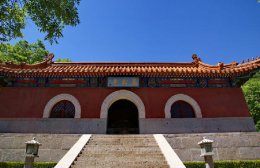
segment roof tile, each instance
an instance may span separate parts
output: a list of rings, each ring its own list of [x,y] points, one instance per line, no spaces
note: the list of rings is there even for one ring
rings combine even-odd
[[[50,55],[51,58],[47,58],[44,62],[32,65],[19,65],[7,63],[5,64],[0,64],[0,74],[4,75],[13,76],[26,76],[30,75],[39,76],[58,76],[60,75],[65,76],[78,75],[85,76],[89,76],[122,75],[130,75],[153,76],[224,76],[235,76],[252,71],[256,70],[260,68],[260,58],[255,59],[249,62],[241,64],[234,63],[228,64],[219,63],[218,65],[209,65],[202,62],[197,56],[193,56],[193,62],[189,63],[53,63],[52,61],[53,55]]]

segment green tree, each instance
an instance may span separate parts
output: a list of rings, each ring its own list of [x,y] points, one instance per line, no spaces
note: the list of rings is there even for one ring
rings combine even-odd
[[[251,114],[253,118],[256,125],[257,132],[258,131],[260,131],[260,72],[258,73],[257,73],[249,80],[242,86],[243,91],[249,108]]]
[[[68,58],[62,58],[64,59],[58,58],[58,59],[54,61],[56,62],[72,62],[72,60]]]
[[[37,63],[43,61],[48,54],[49,52],[45,49],[45,45],[39,40],[35,43],[29,44],[26,40],[22,40],[17,43],[14,46],[8,43],[1,43],[0,46],[0,61],[5,62],[12,62],[17,64],[21,63],[25,63],[30,64]]]
[[[0,41],[4,42],[19,37],[23,37],[21,30],[25,28],[26,22],[25,23],[26,18],[29,18],[35,23],[41,33],[42,32],[47,33],[44,40],[48,40],[51,43],[57,43],[57,39],[63,36],[62,31],[64,26],[68,25],[75,26],[79,23],[78,10],[77,8],[81,0],[0,0]]]

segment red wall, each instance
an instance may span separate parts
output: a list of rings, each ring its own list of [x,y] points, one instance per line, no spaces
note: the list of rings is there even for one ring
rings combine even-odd
[[[119,89],[107,88],[0,88],[0,118],[13,118],[17,117],[32,118],[42,118],[44,107],[50,99],[59,94],[66,93],[75,96],[79,101],[81,105],[81,118],[99,118],[101,105],[106,96]],[[176,94],[186,94],[194,98],[201,107],[202,115],[204,117],[212,118],[217,117],[246,117],[250,116],[243,94],[240,88],[138,88],[134,89],[127,89],[137,94],[142,100],[145,106],[146,114],[146,118],[164,118],[164,108],[167,101],[170,97]]]

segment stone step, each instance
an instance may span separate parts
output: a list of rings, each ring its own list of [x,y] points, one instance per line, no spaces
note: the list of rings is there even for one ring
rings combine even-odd
[[[76,161],[75,161],[76,163],[80,162],[84,163],[99,162],[100,162],[101,159],[102,161],[102,163],[106,163],[110,164],[114,161],[118,163],[127,163],[125,164],[136,162],[155,162],[156,159],[158,163],[165,163],[163,162],[164,158],[163,157],[153,158],[134,158],[136,157],[126,158],[121,157],[115,158],[117,157],[111,158],[105,158],[101,157],[99,158],[80,158]]]
[[[94,136],[89,139],[91,140],[99,141],[102,140],[122,140],[120,141],[129,140],[134,140],[132,139],[138,140],[153,141],[153,137],[151,138],[152,137],[148,138],[141,137],[143,138],[131,137],[105,137],[107,136],[100,137],[96,137]]]
[[[124,165],[128,165],[130,166],[135,165],[139,166],[146,165],[167,165],[167,162],[165,161],[131,161],[125,160],[127,161],[122,160],[118,161],[103,161],[97,160],[95,161],[91,161],[87,162],[83,161],[77,161],[76,160],[75,165],[81,166],[88,165],[99,165],[104,167],[111,166],[122,165],[124,168]]]
[[[139,163],[137,164],[142,163],[167,163],[166,160],[160,160],[154,159],[150,161],[142,160],[131,160],[125,159],[122,157],[118,159],[116,158],[113,160],[104,160],[106,159],[102,160],[104,159],[101,160],[100,158],[96,158],[95,160],[91,160],[91,163],[112,163],[114,164],[119,163],[118,161],[119,159],[121,164],[122,163]],[[85,163],[86,160],[76,160],[75,163]]]
[[[170,167],[166,164],[138,164],[127,165],[123,164],[110,165],[94,164],[84,164],[80,165],[74,165],[70,167],[73,168],[168,168]]]
[[[151,145],[157,145],[157,143],[153,142],[145,142],[135,141],[131,141],[125,142],[127,141],[123,142],[115,142],[111,141],[109,144],[109,141],[103,142],[102,141],[98,142],[94,141],[96,142],[91,142],[91,141],[87,144],[90,145],[136,145],[134,144],[142,145],[140,144],[148,146]]]
[[[144,144],[149,146],[150,145],[156,145],[158,144],[153,141],[111,141],[107,140],[109,141],[98,141],[92,142],[90,140],[89,144],[91,143],[91,145],[109,145],[107,144],[112,145],[137,145]]]
[[[139,157],[150,157],[148,158],[155,157],[160,157],[158,156],[164,157],[163,154],[156,152],[158,153],[143,153],[145,152],[141,153],[131,153],[133,152],[129,153],[128,151],[128,153],[124,151],[119,151],[121,152],[113,153],[109,155],[105,153],[93,153],[81,154],[78,156],[83,157],[90,157],[88,156],[93,157],[91,156],[96,157],[118,157],[122,156],[127,157],[134,157],[132,156]]]
[[[102,165],[96,164],[94,164],[90,163],[91,164],[74,165],[71,166],[71,168],[105,168],[103,167],[108,168],[169,168],[168,164],[159,164],[161,165],[155,164],[156,165],[152,164],[135,164],[129,165],[123,164],[111,165],[107,165],[105,166],[101,164]]]
[[[96,145],[90,144],[92,145],[88,144],[90,145],[86,147],[86,150],[91,148],[100,148],[104,149],[109,147],[118,148],[124,149],[127,148],[141,148],[145,147],[154,148],[158,148],[158,145],[151,145],[139,144],[123,145],[118,144],[112,145],[106,144],[98,145],[94,144]]]
[[[149,150],[148,152],[148,148],[146,151],[140,150],[135,150],[135,151],[133,150],[129,151],[131,150],[126,151],[128,150],[123,150],[113,151],[113,154],[126,155],[130,153],[133,154],[141,154],[152,155],[157,154],[162,151],[155,149],[157,150]],[[110,151],[98,150],[93,150],[89,151],[83,151],[80,155],[80,156],[84,156],[90,154],[111,154],[111,149]]]
[[[164,156],[153,156],[149,157],[149,155],[147,156],[142,155],[141,157],[135,156],[134,155],[130,156],[126,155],[117,156],[111,155],[113,156],[105,156],[104,158],[104,155],[97,155],[93,156],[89,155],[88,157],[84,156],[85,157],[80,156],[82,157],[77,158],[77,161],[99,161],[101,158],[103,163],[103,161],[114,161],[114,160],[122,162],[120,161],[133,161],[131,160],[139,161],[145,161],[164,160]]]
[[[118,144],[125,145],[137,143],[138,144],[148,144],[153,145],[158,144],[153,141],[145,141],[147,140],[138,141],[130,140],[132,141],[126,140],[128,141],[113,140],[109,141],[111,140],[101,141],[101,140],[99,141],[89,141],[89,144],[100,144],[98,145],[107,144],[111,144],[109,145]]]
[[[146,153],[153,152],[161,152],[160,149],[156,148],[152,148],[146,147],[142,146],[144,147],[132,148],[126,148],[128,147],[123,148],[109,147],[102,147],[104,148],[100,147],[101,148],[96,147],[85,149],[86,150],[82,151],[82,154],[92,152],[92,153],[96,151],[98,152],[103,151],[105,153],[113,153],[119,151],[125,151],[129,153],[132,152],[142,151]]]
[[[128,135],[118,135],[120,136],[116,135],[92,135],[91,139],[145,139],[150,140],[154,138],[150,136],[152,135],[148,135],[140,137],[138,134],[138,136]],[[118,137],[115,137],[116,136]]]
[[[130,134],[126,135],[128,134],[122,135],[117,135],[119,134],[115,135],[111,135],[105,134],[106,135],[100,134],[93,134],[91,138],[93,139],[93,138],[97,139],[95,138],[121,138],[119,139],[126,138],[131,138],[142,139],[146,138],[149,139],[153,139],[152,135],[148,134],[142,134],[140,137],[140,134],[134,134],[128,135]]]
[[[140,144],[136,143],[136,144],[123,145],[117,144],[112,145],[108,144],[103,145],[103,144],[98,145],[94,144],[96,145],[92,144],[86,144],[88,145],[84,148],[86,149],[90,148],[94,148],[98,147],[103,148],[109,147],[111,146],[117,148],[128,148],[133,147],[137,148],[142,147],[147,147],[156,148],[159,146],[157,145],[150,145]]]

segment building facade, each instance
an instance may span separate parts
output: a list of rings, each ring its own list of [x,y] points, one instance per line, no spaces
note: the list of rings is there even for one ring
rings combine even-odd
[[[219,63],[213,66],[203,63],[197,55],[192,56],[193,61],[189,63],[56,63],[51,60],[55,57],[51,53],[45,61],[33,65],[5,63],[0,63],[0,132],[21,132],[78,133],[168,133],[245,131],[255,131],[254,126],[240,86],[252,75],[260,70],[260,59],[258,58],[239,64],[235,62],[228,64]]]

